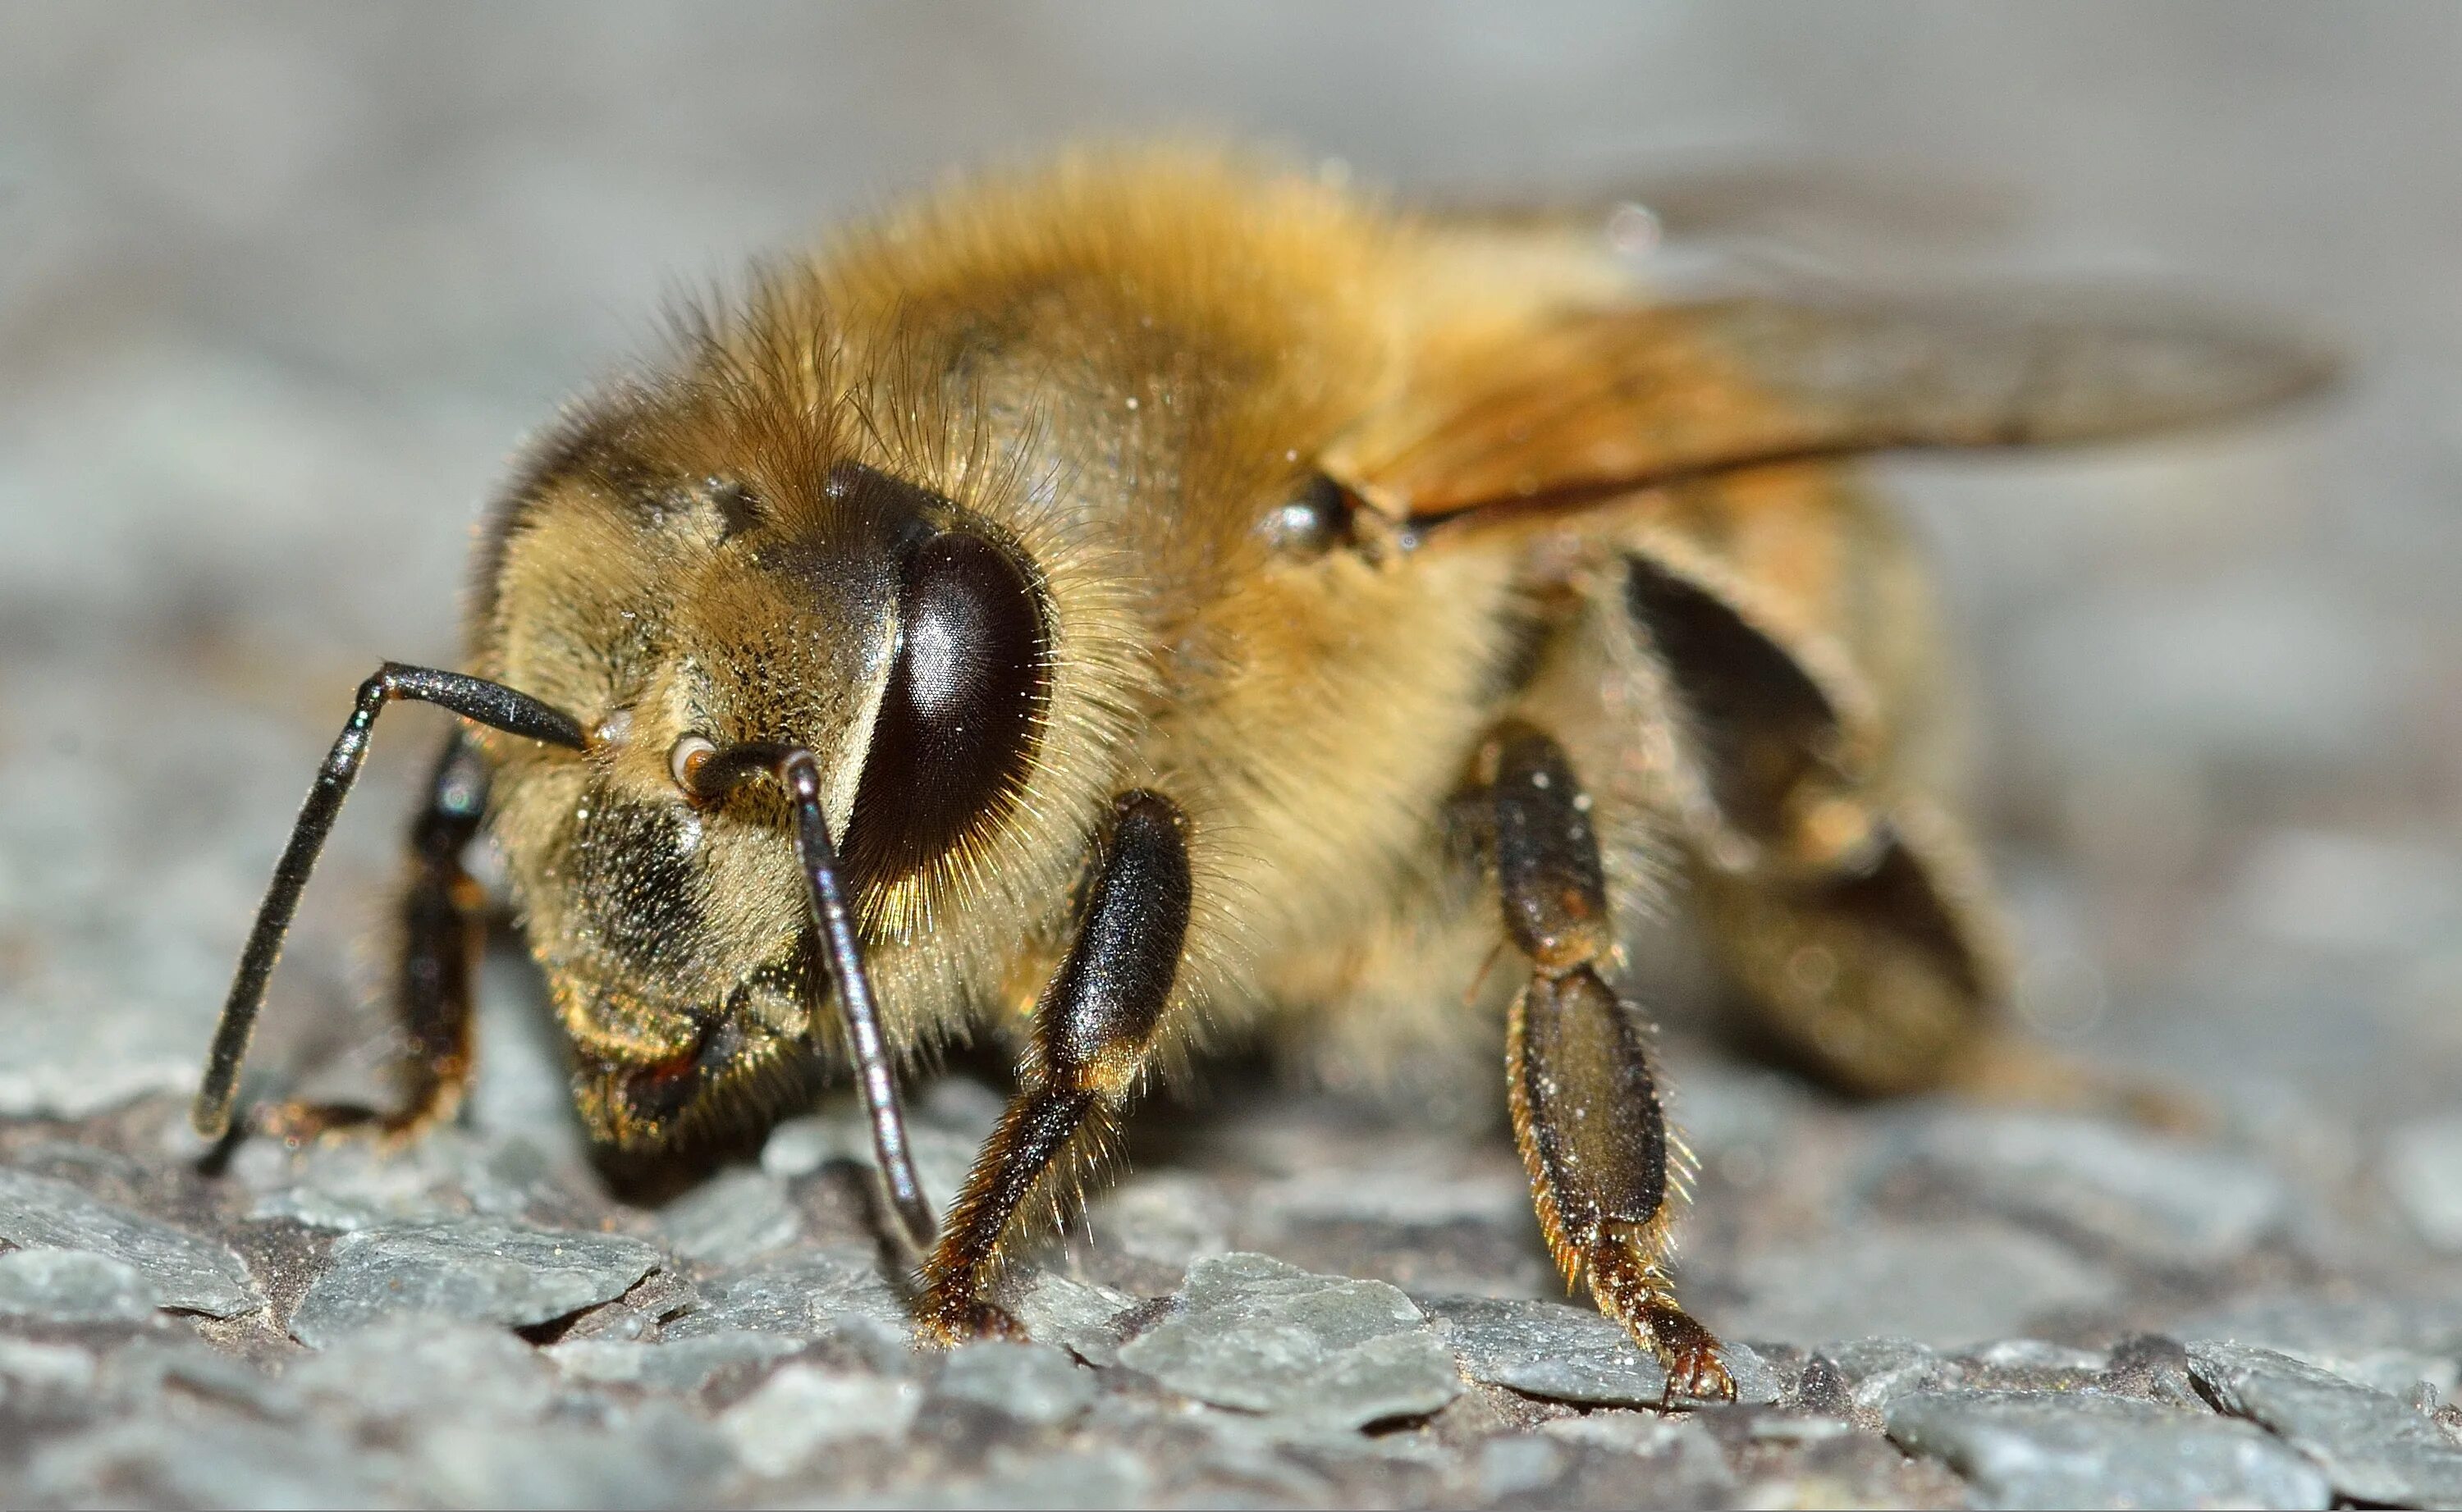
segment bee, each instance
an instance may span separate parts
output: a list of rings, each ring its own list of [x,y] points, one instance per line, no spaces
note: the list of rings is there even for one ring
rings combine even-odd
[[[913,1311],[927,1339],[1019,1332],[996,1283],[1029,1227],[1066,1210],[1136,1094],[1226,1034],[1444,1019],[1501,1037],[1511,1127],[1556,1264],[1695,1395],[1732,1392],[1717,1340],[1676,1299],[1670,1246],[1689,1171],[1619,943],[1665,894],[1688,896],[1712,949],[1774,1033],[1847,1088],[1885,1093],[1934,1085],[1989,1038],[2006,976],[1981,867],[1950,806],[1924,577],[1894,518],[1846,464],[1865,453],[2090,441],[2232,415],[2311,387],[2322,368],[2301,347],[2188,314],[2009,313],[1933,303],[1654,295],[1607,243],[1540,218],[1412,214],[1307,173],[1204,150],[1094,151],[933,193],[684,317],[666,353],[582,400],[529,449],[479,543],[463,671],[387,664],[366,681],[300,815],[240,961],[193,1113],[201,1134],[225,1137],[250,1033],[295,904],[387,704],[417,699],[459,714],[411,829],[394,998],[406,1044],[397,1108],[279,1107],[260,1123],[294,1140],[355,1128],[400,1139],[454,1115],[472,1071],[472,970],[486,925],[464,852],[486,830],[571,1051],[579,1118],[605,1147],[656,1153],[777,1116],[829,1076],[851,1076],[871,1120],[886,1226],[914,1261]],[[1016,1049],[1018,1087],[951,1208],[936,1215],[914,1178],[898,1076],[946,1043],[980,1036]]]

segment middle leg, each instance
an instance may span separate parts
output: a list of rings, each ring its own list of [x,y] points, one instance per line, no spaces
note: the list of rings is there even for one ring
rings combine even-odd
[[[1177,977],[1193,898],[1183,819],[1175,804],[1153,793],[1138,790],[1117,799],[1084,898],[1075,942],[1042,996],[1023,1084],[980,1155],[925,1266],[917,1313],[925,1333],[942,1342],[1020,1331],[990,1299],[1008,1237],[1026,1216],[1050,1209],[1133,1089],[1154,1048],[1160,1020]]]
[[[1677,1304],[1669,1273],[1673,1151],[1639,1012],[1609,990],[1599,970],[1613,950],[1614,934],[1589,802],[1558,742],[1528,725],[1510,723],[1497,731],[1481,757],[1493,808],[1495,858],[1507,934],[1531,966],[1532,977],[1510,1007],[1507,1027],[1508,1098],[1516,1139],[1531,1181],[1543,1231],[1568,1284],[1586,1276],[1594,1299],[1665,1366],[1671,1394],[1731,1397],[1734,1390],[1715,1337]]]

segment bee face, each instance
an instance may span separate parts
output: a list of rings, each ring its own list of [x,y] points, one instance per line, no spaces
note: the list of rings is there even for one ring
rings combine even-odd
[[[538,680],[559,672],[597,735],[586,762],[508,763],[497,818],[523,908],[577,1056],[576,1101],[596,1137],[623,1148],[658,1147],[736,1118],[752,1118],[802,1086],[828,985],[779,796],[759,787],[699,795],[690,780],[700,762],[733,746],[772,743],[813,752],[853,891],[875,912],[896,893],[932,890],[949,863],[1000,830],[1033,774],[1047,716],[1051,633],[1042,575],[1027,547],[942,495],[867,463],[839,458],[802,479],[768,466],[762,486],[714,475],[659,489],[657,468],[582,449],[583,470],[544,480],[503,548],[511,648]],[[538,557],[551,555],[562,591],[544,604],[525,593]],[[609,547],[574,581],[580,546]]]

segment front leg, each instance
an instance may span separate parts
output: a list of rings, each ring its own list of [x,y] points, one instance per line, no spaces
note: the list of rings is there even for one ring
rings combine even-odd
[[[1009,1236],[1025,1215],[1051,1211],[1067,1197],[1070,1179],[1126,1100],[1149,1056],[1178,969],[1193,897],[1184,821],[1177,806],[1155,793],[1136,790],[1118,799],[1099,846],[1071,950],[1042,994],[1021,1088],[981,1153],[923,1269],[918,1319],[927,1335],[946,1343],[983,1333],[1017,1333],[1017,1325],[988,1298]]]
[[[334,1130],[368,1129],[389,1139],[407,1139],[456,1115],[473,1068],[471,980],[485,941],[484,895],[462,861],[483,820],[489,785],[485,759],[464,727],[450,734],[428,782],[426,798],[410,827],[411,877],[402,896],[399,965],[393,998],[402,1042],[400,1062],[401,1103],[391,1111],[292,1101],[265,1112],[265,1129],[296,1143]]]
[[[1648,1054],[1648,1029],[1636,1008],[1616,998],[1598,970],[1613,949],[1613,931],[1589,802],[1559,744],[1536,729],[1515,723],[1499,730],[1482,756],[1493,805],[1496,862],[1506,930],[1533,971],[1509,1012],[1507,1052],[1510,1116],[1544,1232],[1568,1285],[1586,1275],[1594,1299],[1666,1367],[1671,1394],[1732,1397],[1734,1388],[1712,1334],[1679,1307],[1669,1276],[1671,1197],[1682,1177],[1671,1177],[1671,1141]]]

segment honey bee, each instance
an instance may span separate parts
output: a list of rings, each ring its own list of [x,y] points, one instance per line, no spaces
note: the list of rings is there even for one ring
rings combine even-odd
[[[571,1049],[578,1114],[604,1146],[654,1152],[778,1115],[828,1075],[851,1075],[871,1119],[887,1225],[914,1259],[913,1311],[928,1339],[1017,1332],[996,1283],[1026,1228],[1066,1209],[1136,1093],[1221,1034],[1444,1014],[1501,1033],[1510,1121],[1555,1262],[1693,1395],[1732,1392],[1717,1339],[1677,1302],[1669,1259],[1688,1159],[1664,1112],[1649,1016],[1619,965],[1624,926],[1676,890],[1767,1025],[1844,1085],[1876,1093],[1932,1086],[1988,1038],[2005,976],[1981,868],[1949,808],[1924,579],[1893,517],[1843,463],[1878,451],[2086,441],[2231,415],[2311,386],[2322,369],[2300,346],[2179,314],[1995,314],[1947,304],[1655,297],[1606,243],[1540,218],[1411,214],[1302,172],[1199,150],[1097,151],[943,189],[685,318],[666,355],[584,399],[530,449],[480,543],[463,672],[387,664],[365,683],[294,828],[240,963],[193,1114],[205,1136],[228,1132],[239,1068],[292,909],[387,703],[420,699],[460,714],[412,828],[395,995],[408,1049],[398,1108],[280,1107],[261,1122],[294,1140],[356,1127],[400,1139],[455,1113],[472,1070],[470,980],[485,924],[464,852],[486,829]],[[945,1218],[921,1196],[905,1141],[897,1075],[942,1043],[984,1034],[1018,1051],[1018,1089]]]

